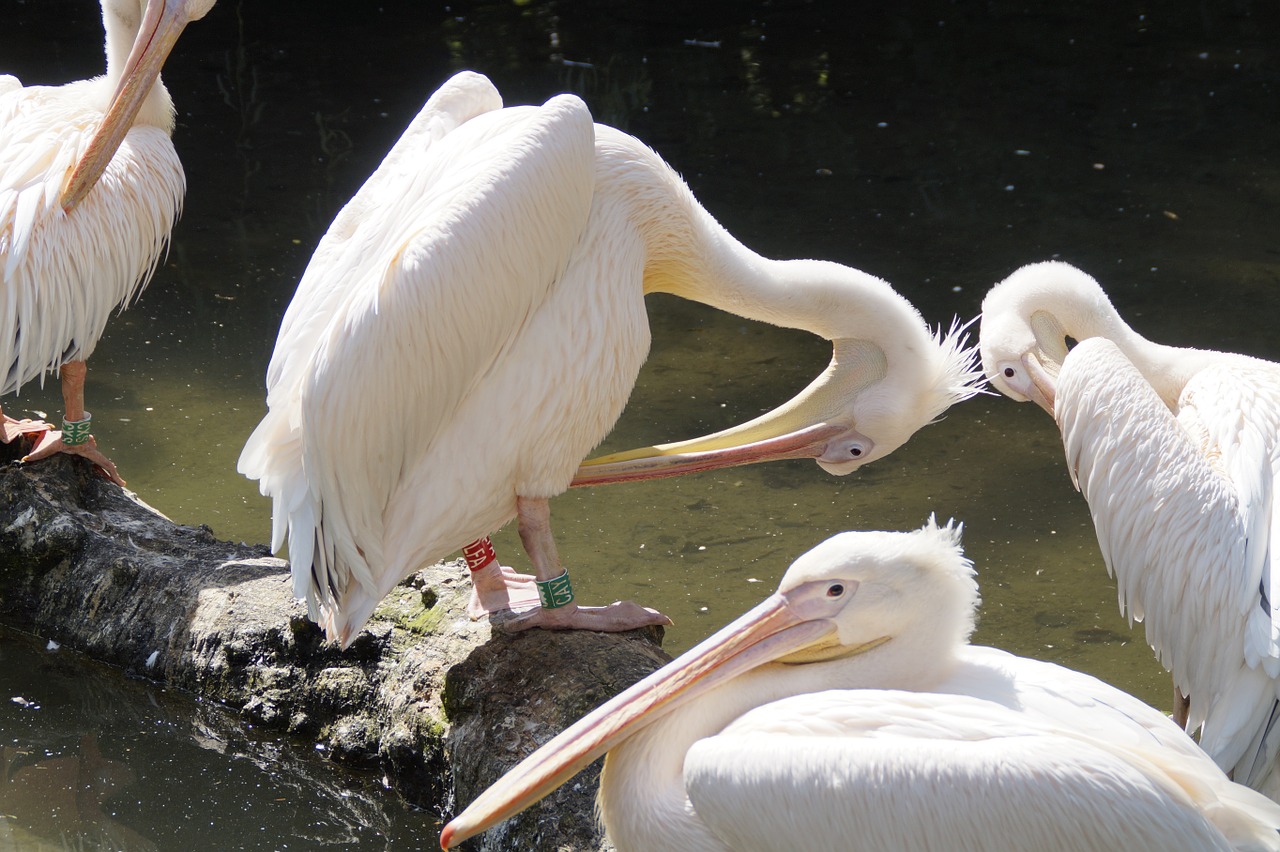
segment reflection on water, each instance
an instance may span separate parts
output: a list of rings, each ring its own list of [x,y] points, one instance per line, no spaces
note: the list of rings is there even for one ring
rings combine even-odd
[[[682,172],[703,203],[749,246],[774,257],[815,256],[848,263],[891,280],[934,325],[975,314],[988,287],[1022,263],[1058,255],[1097,275],[1135,328],[1157,340],[1280,357],[1272,330],[1279,270],[1275,238],[1280,182],[1270,131],[1278,122],[1277,11],[1273,4],[957,3],[859,4],[854,27],[846,3],[807,2],[664,4],[560,1],[351,4],[225,1],[184,35],[165,76],[180,114],[175,141],[189,174],[189,201],[167,260],[138,304],[114,320],[90,363],[88,399],[99,439],[141,497],[181,522],[210,524],[221,538],[266,541],[270,506],[233,469],[238,450],[264,410],[262,379],[280,317],[316,240],[433,89],[456,69],[486,72],[511,103],[539,101],[566,88],[584,93],[597,115],[645,139]],[[584,601],[630,597],[671,614],[670,650],[686,648],[766,595],[794,557],[835,531],[851,528],[915,529],[929,513],[962,519],[984,593],[977,640],[1091,671],[1163,707],[1169,684],[1140,637],[1120,620],[1082,499],[1071,489],[1054,426],[1039,409],[984,396],[959,406],[889,458],[843,480],[802,461],[566,494],[552,504],[559,547]],[[792,395],[827,363],[826,343],[665,297],[651,300],[654,352],[608,449],[688,437],[750,418]],[[240,842],[289,836],[301,788],[283,792],[285,747],[259,745],[255,779],[234,802],[195,799],[166,811],[170,789],[236,772],[243,758],[195,746],[185,767],[149,748],[144,762],[127,756],[148,741],[132,726],[190,727],[190,707],[104,729],[54,720],[41,684],[16,689],[14,662],[0,658],[3,691],[36,700],[41,710],[4,709],[2,745],[29,750],[95,733],[103,759],[126,763],[138,779],[106,804],[110,816],[170,848],[185,819],[210,819]],[[5,1],[0,69],[32,82],[59,82],[101,71],[99,21],[87,0]],[[21,405],[57,412],[56,385],[24,392]],[[509,562],[526,564],[513,530],[497,538]],[[374,838],[334,817],[332,837]],[[208,849],[208,837],[183,835],[183,845]],[[157,698],[135,684],[140,708]]]
[[[350,773],[311,749],[291,746],[257,734],[236,713],[128,678],[67,651],[48,649],[26,636],[0,631],[0,849],[27,851],[96,849],[135,852],[158,849],[313,849],[325,846],[377,849],[413,849],[439,829],[433,815],[411,809],[382,789],[378,779]]]
[[[84,734],[70,749],[53,749],[30,746],[0,746],[0,807],[6,818],[0,825],[0,840],[7,848],[37,850],[88,847],[99,847],[123,850],[156,850],[156,845],[104,812],[104,805],[124,792],[135,781],[135,775],[125,762],[103,759],[94,733]],[[13,702],[30,709],[39,708],[20,696],[14,696]]]

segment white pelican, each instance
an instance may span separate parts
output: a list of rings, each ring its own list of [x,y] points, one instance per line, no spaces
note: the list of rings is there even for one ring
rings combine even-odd
[[[778,852],[782,850],[1059,850],[1280,849],[1280,806],[1227,778],[1184,732],[1156,709],[1086,674],[968,643],[979,598],[971,564],[960,551],[960,528],[930,522],[913,533],[854,532],[837,535],[795,560],[774,595],[743,617],[569,727],[486,790],[444,829],[440,843],[445,850],[520,811],[561,785],[607,749],[598,805],[607,833],[620,852],[677,849],[687,852]]]
[[[107,70],[105,76],[58,86],[21,87],[13,77],[0,78],[0,362],[6,368],[0,394],[10,393],[47,372],[60,371],[65,409],[62,431],[42,422],[1,418],[4,442],[31,433],[38,441],[25,460],[40,459],[60,451],[86,456],[123,485],[115,466],[98,450],[89,430],[90,414],[84,410],[85,361],[94,349],[112,312],[130,303],[151,276],[181,206],[186,180],[170,139],[175,120],[171,98],[158,77],[162,66],[185,25],[204,16],[216,0],[102,0]]]
[[[296,591],[339,643],[348,644],[380,600],[404,577],[464,546],[473,568],[473,615],[535,601],[531,579],[499,566],[485,537],[515,517],[546,603],[514,624],[618,630],[667,618],[630,603],[590,609],[573,604],[550,530],[548,500],[573,484],[597,484],[783,457],[812,457],[832,473],[845,474],[890,452],[972,390],[977,362],[957,332],[934,336],[910,304],[880,279],[832,262],[766,260],[740,244],[705,211],[670,167],[637,139],[593,121],[582,101],[566,94],[537,107],[502,108],[501,96],[484,76],[464,71],[436,92],[321,240],[284,318],[268,373],[268,412],[245,446],[238,467],[274,499],[273,547],[279,548],[287,530]],[[808,330],[834,341],[834,357],[828,370],[792,401],[750,423],[701,439],[612,456],[578,470],[580,462],[616,423],[646,355],[650,339],[643,296],[648,292],[675,293],[755,319]]]
[[[1062,262],[1027,265],[991,290],[984,302],[980,345],[984,367],[992,384],[1017,401],[1034,400],[1054,416],[1063,437],[1069,471],[1088,502],[1105,563],[1117,580],[1121,611],[1144,623],[1147,640],[1174,678],[1176,719],[1200,733],[1201,746],[1235,779],[1276,796],[1280,774],[1272,775],[1280,739],[1273,727],[1280,712],[1280,632],[1271,561],[1273,530],[1280,519],[1274,493],[1280,466],[1280,365],[1243,355],[1168,346],[1148,341],[1124,323],[1094,278]],[[1067,338],[1083,341],[1068,353]]]

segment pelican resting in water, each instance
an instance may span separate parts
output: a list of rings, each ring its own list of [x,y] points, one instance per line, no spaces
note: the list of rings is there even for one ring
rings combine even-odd
[[[41,421],[19,420],[0,414],[0,441],[29,435],[37,442],[24,461],[67,452],[87,457],[123,486],[115,466],[97,448],[84,406],[85,362],[101,337],[110,314],[131,302],[148,282],[179,212],[185,190],[185,177],[170,138],[174,125],[173,103],[158,74],[186,23],[204,17],[215,0],[102,0],[107,66],[106,76],[55,86],[23,86],[13,77],[0,75],[0,364],[5,368],[0,394],[16,393],[22,385],[51,371],[60,372],[65,410],[61,431]]]
[[[1280,365],[1244,355],[1169,346],[1149,341],[1126,325],[1094,279],[1066,263],[1052,262],[1025,266],[991,290],[984,302],[980,345],[984,368],[993,385],[1017,401],[1033,400],[1054,417],[1062,433],[1068,469],[1087,501],[1107,568],[1116,577],[1121,611],[1144,623],[1147,641],[1173,676],[1177,719],[1199,734],[1202,747],[1236,780],[1276,797],[1280,782],[1274,771],[1280,735],[1274,728],[1280,709],[1280,627],[1271,554],[1279,521],[1274,484],[1280,468]],[[1067,339],[1082,341],[1068,352]]]
[[[968,643],[979,598],[971,564],[961,553],[959,527],[937,527],[932,520],[915,533],[851,532],[833,537],[794,561],[773,596],[699,645],[592,712],[537,750],[477,798],[443,830],[441,846],[448,850],[545,796],[607,750],[597,805],[610,838],[620,852],[678,849],[684,852],[780,852],[793,849],[872,852],[933,849],[955,852],[1020,849],[1044,852],[1280,849],[1280,805],[1230,780],[1176,724],[1148,705],[1086,674]]]
[[[571,487],[671,475],[775,458],[809,457],[839,476],[886,455],[972,390],[979,373],[959,329],[934,335],[913,307],[881,279],[832,262],[764,259],[739,243],[704,210],[669,165],[637,139],[593,121],[581,99],[563,94],[540,106],[503,108],[497,89],[482,75],[464,71],[432,96],[373,175],[339,214],[318,246],[282,322],[267,378],[268,411],[243,450],[238,467],[274,499],[274,548],[288,538],[296,588],[333,639],[347,645],[390,589],[411,573],[464,547],[473,572],[472,615],[533,605],[507,626],[623,630],[668,619],[629,602],[587,609],[575,603],[550,530],[549,499]],[[704,438],[623,453],[578,466],[618,420],[651,342],[643,297],[648,292],[673,293],[764,322],[805,329],[833,341],[834,355],[829,368],[793,400],[749,423]],[[486,537],[515,516],[535,577],[500,566]]]

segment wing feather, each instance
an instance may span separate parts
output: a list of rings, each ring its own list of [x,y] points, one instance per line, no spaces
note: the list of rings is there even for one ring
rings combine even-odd
[[[1122,611],[1144,623],[1147,639],[1182,691],[1192,697],[1190,727],[1203,725],[1202,744],[1226,770],[1240,762],[1271,714],[1275,693],[1273,670],[1280,670],[1275,607],[1271,595],[1270,532],[1275,523],[1272,492],[1276,470],[1276,406],[1261,403],[1254,388],[1276,381],[1250,358],[1201,369],[1183,388],[1176,417],[1131,363],[1108,341],[1098,338],[1081,342],[1066,358],[1059,376],[1055,416],[1061,428],[1068,466],[1090,508],[1104,560],[1117,580]]]
[[[186,180],[166,130],[142,124],[132,127],[91,194],[69,215],[57,203],[65,179],[86,149],[104,113],[98,104],[109,100],[110,90],[100,78],[54,87],[12,87],[0,94],[0,297],[5,305],[0,321],[0,393],[8,393],[70,360],[82,360],[91,354],[112,313],[132,301],[150,279],[181,208]]]
[[[381,576],[383,518],[398,491],[470,390],[518,334],[568,263],[590,211],[594,173],[594,138],[591,117],[579,99],[561,96],[543,106],[491,111],[448,128],[454,117],[420,116],[409,129],[429,142],[428,150],[416,153],[399,145],[334,224],[307,271],[338,280],[304,283],[283,327],[269,378],[277,395],[288,393],[276,422],[276,402],[243,453],[240,469],[252,477],[266,461],[289,478],[283,491],[305,488],[310,509],[288,519],[291,554],[298,538],[314,538],[313,565],[294,563],[310,598],[327,617],[331,636],[350,637],[399,577]],[[275,471],[261,477],[263,490],[278,489],[283,480]],[[294,457],[285,464],[270,455],[287,441]],[[473,110],[495,105],[484,97],[466,99]],[[378,423],[372,430],[361,423],[373,415]],[[281,345],[298,350],[281,355]]]
[[[319,495],[309,485],[303,459],[301,400],[303,388],[313,367],[318,344],[356,283],[354,276],[364,256],[376,256],[387,239],[396,239],[395,220],[384,213],[388,193],[411,189],[426,194],[440,166],[432,167],[433,148],[451,132],[478,115],[502,108],[501,96],[485,77],[467,72],[450,79],[429,98],[381,164],[337,216],[318,245],[283,318],[267,374],[267,413],[246,442],[237,464],[238,472],[259,481],[261,493],[273,498],[272,550],[279,550],[288,536],[295,595],[306,598],[311,616],[319,619],[319,588],[339,582],[339,576],[314,578],[311,570],[319,519]]]
[[[840,849],[1055,850],[1280,848],[1274,829],[1280,809],[1259,795],[1230,784],[1185,737],[1165,718],[1160,720],[1188,744],[1183,750],[1152,747],[1146,726],[1099,703],[1089,715],[1092,732],[1078,719],[1067,727],[1036,712],[970,696],[878,690],[836,690],[777,701],[746,714],[716,736],[699,741],[688,751],[684,773],[689,796],[700,818],[733,850]],[[1039,704],[1062,704],[1056,697]]]

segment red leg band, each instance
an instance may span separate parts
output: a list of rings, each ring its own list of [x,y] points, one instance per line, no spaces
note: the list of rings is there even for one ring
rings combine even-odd
[[[475,541],[463,548],[462,552],[469,569],[473,572],[482,568],[490,562],[496,559],[496,553],[488,536]]]

